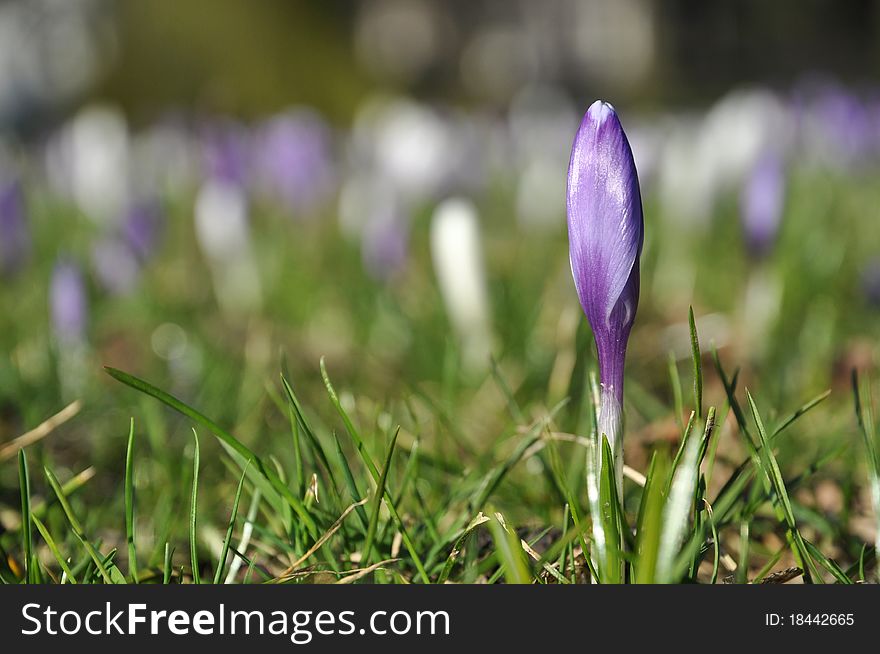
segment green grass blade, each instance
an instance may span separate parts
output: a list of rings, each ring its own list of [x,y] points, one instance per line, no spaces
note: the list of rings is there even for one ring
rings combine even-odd
[[[769,574],[772,569],[782,557],[788,546],[784,545],[772,555],[762,567],[756,575],[749,583],[756,584],[761,583],[764,578]]]
[[[673,403],[675,414],[675,420],[679,427],[680,431],[684,431],[684,409],[683,396],[676,358],[673,352],[670,352],[668,359],[668,368],[670,383],[673,393]]]
[[[712,503],[715,509],[715,516],[718,525],[725,524],[738,496],[745,487],[754,471],[759,465],[761,447],[753,444],[747,426],[739,422],[744,419],[733,395],[733,388],[728,383],[715,351],[716,366],[728,395],[729,406],[733,410],[741,431],[746,437],[746,443],[750,450],[750,457],[744,460],[732,473]],[[795,421],[828,397],[827,391],[810,400],[781,422],[770,437],[771,442]]]
[[[244,470],[239,481],[234,498],[230,517],[222,546],[217,568],[213,580],[213,584],[217,585],[222,582],[231,541],[237,516],[239,504],[245,479],[247,475],[247,470]]]
[[[614,456],[607,439],[603,434],[602,441],[603,454],[601,459],[600,498],[602,510],[603,529],[606,541],[606,558],[605,583],[619,584],[624,581],[623,571],[624,555],[623,546],[622,511],[618,494],[618,481],[615,476]]]
[[[761,446],[759,450],[762,472],[769,481],[775,492],[778,504],[781,510],[781,516],[786,524],[789,543],[798,562],[804,571],[804,580],[809,583],[815,573],[812,560],[801,535],[797,528],[793,510],[778,463],[771,449],[767,434],[752,395],[746,389],[746,395],[755,423],[759,437]]]
[[[163,567],[163,584],[166,585],[170,583],[173,573],[173,557],[174,549],[166,541],[164,550]]]
[[[694,384],[694,393],[695,409],[698,419],[702,418],[703,384],[701,354],[697,330],[696,328],[693,307],[689,307],[689,326],[692,352]]]
[[[821,403],[831,395],[831,388],[816,396],[797,409],[783,420],[780,423],[773,431],[771,435],[771,440],[782,432],[801,417],[815,407]]]
[[[386,493],[387,476],[390,468],[395,447],[399,432],[399,427],[392,437],[387,453],[374,496],[374,505],[372,511],[366,536],[362,564],[368,565],[378,524],[379,516],[383,497]]]
[[[525,424],[527,421],[518,403],[517,403],[513,393],[500,371],[497,361],[494,356],[490,356],[492,377],[505,399],[512,418],[518,424]]]
[[[74,574],[66,561],[60,552],[59,548],[46,527],[36,516],[32,516],[32,521],[37,528],[57,562],[65,574],[69,583],[74,584],[78,583]]]
[[[288,399],[289,406],[293,411],[299,428],[298,432],[304,434],[308,441],[309,446],[320,465],[323,467],[329,479],[333,480],[333,470],[328,457],[321,443],[313,429],[304,412],[303,408],[286,376],[282,374],[281,379],[283,388]],[[330,484],[331,491],[336,499],[340,499],[334,482]]]
[[[603,512],[600,495],[600,466],[596,440],[590,437],[586,455],[587,467],[587,491],[590,514],[592,524],[590,549],[584,551],[585,558],[593,558],[596,568],[597,575],[596,579],[601,583],[605,583],[607,563],[606,564],[608,547],[603,524]]]
[[[528,584],[532,583],[528,565],[519,539],[514,530],[503,523],[501,515],[493,512],[493,517],[488,524],[494,542],[496,555],[503,570],[506,581],[510,584]]]
[[[640,503],[637,521],[635,583],[648,584],[655,583],[656,567],[662,529],[663,508],[666,502],[666,491],[670,469],[670,463],[666,450],[657,450],[652,457],[646,477],[646,482]]]
[[[360,493],[349,465],[341,446],[338,436],[334,433],[334,442],[336,447],[337,457],[340,463],[349,493],[352,502],[357,502],[360,495]],[[362,505],[357,505],[355,511],[364,528],[367,528],[369,521],[366,511]]]
[[[134,419],[130,418],[130,429],[127,443],[125,463],[124,492],[126,534],[128,549],[129,576],[132,583],[138,583],[138,574],[135,537],[134,498],[133,448],[134,440]]]
[[[486,502],[509,472],[519,463],[526,452],[540,439],[540,435],[546,423],[542,420],[536,423],[523,438],[510,456],[499,466],[494,467],[486,474],[469,502],[471,513],[483,509]]]
[[[713,555],[712,572],[710,582],[712,585],[716,584],[719,572],[720,554],[720,546],[717,528],[714,520],[714,516],[710,505],[706,502],[706,507],[710,530],[712,535],[713,551]]]
[[[44,467],[44,472],[50,485],[58,500],[74,534],[81,543],[106,583],[113,583],[110,573],[104,564],[103,559],[94,547],[86,537],[81,523],[75,514],[67,498],[64,493],[60,483],[54,474],[48,467]]]
[[[274,471],[268,466],[251,450],[232,435],[203,414],[182,402],[178,399],[147,382],[122,371],[105,366],[105,372],[122,383],[153,397],[173,409],[203,426],[238,454],[246,461],[253,461],[255,469],[267,479],[276,491],[290,504],[312,536],[317,538],[317,526],[299,498],[285,485]]]
[[[713,348],[712,353],[715,366],[725,391],[729,405],[734,414],[738,426],[740,431],[744,437],[750,453],[754,454],[756,449],[753,439],[744,414],[735,394],[738,375],[738,371],[735,372],[733,378],[729,381],[718,354],[717,349]]]
[[[700,440],[692,435],[687,440],[684,451],[678,466],[674,470],[662,516],[662,526],[656,566],[656,583],[677,583],[676,559],[682,547],[689,524],[695,489],[698,479]]]
[[[557,450],[556,444],[552,439],[547,441],[547,449],[549,453],[549,461],[552,473],[555,476],[557,485],[561,488],[565,498],[566,508],[577,531],[583,553],[588,553],[589,549],[583,536],[584,530],[580,529],[580,520],[576,496],[565,480],[565,474],[562,467],[562,463]],[[585,560],[589,567],[592,568],[592,562],[589,556],[585,555]],[[595,570],[591,569],[591,573],[595,577]],[[567,529],[567,520],[565,520],[564,525]],[[570,546],[569,551],[573,551],[573,546]],[[565,540],[564,534],[561,540]],[[574,565],[572,561],[572,570]]]
[[[189,521],[190,557],[191,561],[193,584],[200,584],[200,579],[197,546],[197,513],[198,485],[200,458],[200,452],[198,435],[195,429],[193,429],[194,442],[193,473]]]
[[[878,456],[877,439],[873,410],[873,401],[870,384],[866,382],[860,386],[857,373],[854,369],[852,375],[852,380],[856,414],[858,423],[866,449],[868,479],[875,518],[875,527],[877,535],[875,539],[875,559],[880,559],[880,456]]]
[[[808,551],[815,561],[829,572],[835,579],[839,583],[845,585],[853,585],[852,579],[841,569],[837,563],[827,557],[814,545],[805,539],[805,544]]]
[[[95,470],[91,465],[72,477],[62,485],[62,489],[66,497],[68,498],[85,485],[94,475]],[[45,519],[49,509],[52,506],[57,502],[57,498],[48,498],[33,505],[31,509],[31,514],[41,519]]]
[[[347,431],[354,442],[358,452],[369,470],[374,479],[377,483],[380,476],[380,472],[367,451],[359,432],[355,427],[352,421],[342,405],[327,373],[324,356],[320,361],[320,368],[322,377],[330,400],[342,420]]]
[[[562,529],[560,539],[563,543],[567,541],[567,537],[570,518],[570,505],[566,503],[563,510]],[[564,573],[566,569],[566,561],[569,556],[571,545],[562,549],[556,562],[556,567],[560,572]]]
[[[338,412],[364,463],[378,486],[381,474],[367,451],[359,433],[356,429],[338,398],[327,373],[323,356],[320,365],[323,380],[332,403]],[[386,505],[397,528],[400,532],[403,543],[412,560],[423,583],[430,583],[430,578],[418,553],[400,516],[395,503],[389,492],[385,488]]]
[[[437,581],[438,584],[445,584],[462,549],[468,536],[479,526],[490,520],[481,513],[472,520],[468,526],[463,529],[461,534],[456,540],[445,562]]]
[[[678,467],[687,445],[690,441],[692,432],[696,421],[696,413],[692,411],[687,422],[678,448],[672,462],[671,470],[674,472]],[[671,475],[668,479],[668,484],[671,485],[672,481]],[[667,495],[669,490],[667,486]]]
[[[750,531],[750,524],[747,520],[743,520],[740,525],[740,542],[736,573],[736,582],[740,584],[744,584],[748,582],[748,568],[750,543],[749,539]]]
[[[298,496],[304,496],[306,484],[305,477],[305,467],[302,454],[302,448],[299,425],[292,405],[288,401],[287,406],[288,416],[291,428],[291,433],[294,456],[295,484]]]
[[[25,578],[28,583],[37,583],[36,572],[33,568],[33,542],[30,479],[28,469],[27,460],[24,448],[18,450],[18,460],[21,507],[21,525],[22,549],[25,568]]]

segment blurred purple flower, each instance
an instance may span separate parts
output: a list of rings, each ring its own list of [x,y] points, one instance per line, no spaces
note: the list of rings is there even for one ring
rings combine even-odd
[[[162,227],[162,216],[156,204],[151,202],[139,202],[131,205],[126,212],[122,224],[122,234],[125,242],[141,261],[145,260],[152,254],[159,240]]]
[[[363,262],[368,273],[376,280],[385,281],[392,277],[405,263],[408,251],[408,234],[407,223],[397,212],[384,216],[378,216],[365,225],[361,245]]]
[[[579,300],[592,328],[598,351],[601,387],[600,432],[606,434],[613,451],[620,452],[621,443],[623,382],[626,347],[635,316],[639,297],[639,260],[643,244],[643,216],[638,178],[631,149],[614,108],[608,103],[595,101],[584,116],[573,143],[568,174],[567,207],[571,268]]]
[[[807,149],[807,154],[834,168],[847,169],[864,164],[878,144],[876,125],[866,104],[855,94],[836,81],[817,76],[809,76],[797,84],[793,92],[793,103],[797,111],[801,142]]]
[[[330,129],[317,114],[309,110],[296,110],[276,116],[263,125],[259,130],[255,155],[255,168],[260,181],[266,191],[281,201],[294,213],[308,212],[327,198],[335,183]]]
[[[857,96],[842,87],[835,86],[826,88],[817,101],[815,109],[818,120],[825,128],[829,144],[833,147],[843,163],[850,164],[862,162],[869,152],[874,136],[872,122],[865,106]]]
[[[31,242],[27,224],[23,197],[20,185],[16,182],[11,182],[0,188],[0,273],[10,275],[20,270],[30,254]]]
[[[250,176],[249,164],[250,160],[250,136],[244,127],[230,121],[212,123],[206,126],[202,133],[202,138],[204,177],[210,179],[243,188],[247,186]]]
[[[775,243],[780,226],[784,207],[786,184],[784,162],[782,155],[774,149],[768,149],[757,160],[745,182],[740,199],[740,212],[747,250],[753,257],[762,257],[767,255]]]
[[[133,290],[137,283],[140,271],[140,265],[134,253],[123,240],[113,237],[108,237],[99,241],[93,246],[91,254],[92,266],[97,280],[105,290],[112,294],[123,295]]]
[[[85,334],[88,310],[85,286],[80,270],[75,264],[68,260],[61,260],[56,265],[52,273],[49,292],[49,303],[51,323],[55,335],[59,342],[67,344],[73,344],[80,343],[85,340]]]

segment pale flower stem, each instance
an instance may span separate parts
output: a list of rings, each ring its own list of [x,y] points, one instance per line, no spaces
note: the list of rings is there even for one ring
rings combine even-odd
[[[599,461],[601,467],[602,447],[602,436],[604,435],[608,440],[613,459],[618,498],[622,501],[623,493],[623,458],[622,443],[623,439],[622,426],[622,408],[613,387],[602,384],[600,404],[598,418],[599,452]]]

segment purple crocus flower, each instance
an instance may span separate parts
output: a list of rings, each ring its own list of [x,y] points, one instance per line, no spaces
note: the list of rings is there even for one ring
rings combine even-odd
[[[30,235],[27,228],[24,203],[20,186],[17,182],[12,182],[0,188],[0,274],[11,275],[19,270],[28,257],[31,245]]]
[[[601,388],[601,404],[599,414],[599,432],[608,438],[619,471],[622,464],[622,417],[623,381],[626,347],[635,316],[639,297],[639,260],[643,244],[643,217],[638,177],[631,149],[614,108],[608,103],[596,101],[588,109],[575,136],[570,160],[567,190],[567,210],[571,268],[580,303],[592,328],[598,352]]]
[[[233,122],[208,123],[202,133],[203,139],[204,177],[242,188],[248,185],[250,172],[249,168],[250,152],[249,134],[243,127]]]
[[[361,246],[364,265],[368,273],[375,279],[381,281],[386,281],[402,268],[406,260],[408,251],[408,231],[406,222],[397,212],[374,217],[364,228],[363,238]]]
[[[760,156],[746,180],[742,192],[740,204],[741,216],[747,250],[752,256],[759,258],[767,255],[775,242],[780,226],[785,201],[785,174],[783,157],[775,150],[769,149]]]
[[[320,116],[309,110],[302,109],[285,113],[274,117],[262,126],[258,134],[258,146],[256,150],[256,170],[262,184],[268,192],[296,213],[308,212],[327,198],[333,188],[335,177],[331,147],[331,132]]]
[[[860,97],[835,80],[809,74],[796,85],[793,92],[793,105],[796,111],[801,143],[808,157],[823,165],[844,172],[858,168],[867,161],[876,142],[875,126],[869,108]]]
[[[152,253],[158,242],[162,226],[162,216],[157,206],[150,202],[138,202],[131,205],[127,210],[122,223],[122,234],[125,242],[141,261],[146,260]]]
[[[72,345],[84,342],[87,318],[87,302],[85,286],[80,270],[75,264],[67,260],[62,260],[57,263],[53,271],[50,284],[49,297],[51,324],[56,337],[60,343]]]

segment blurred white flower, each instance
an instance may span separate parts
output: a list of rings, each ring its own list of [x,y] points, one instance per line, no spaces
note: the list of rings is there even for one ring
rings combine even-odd
[[[753,167],[759,156],[771,145],[781,153],[790,147],[793,134],[788,110],[774,94],[766,90],[749,89],[731,92],[716,103],[704,117],[689,115],[679,117],[673,124],[661,155],[658,180],[660,197],[665,215],[674,221],[693,226],[708,221],[719,195],[740,188],[745,176]]]
[[[199,144],[193,134],[182,125],[172,120],[164,120],[149,128],[134,135],[131,144],[131,178],[138,184],[135,193],[139,196],[151,196],[166,193],[173,195],[187,189],[191,189],[199,175],[200,157]]]
[[[339,195],[338,212],[340,230],[345,237],[355,241],[359,241],[371,220],[372,216],[377,213],[382,213],[396,203],[394,192],[390,184],[376,175],[365,173],[354,175],[348,178],[343,185]]]
[[[431,252],[439,286],[450,321],[461,343],[463,364],[466,370],[475,373],[482,371],[488,366],[492,343],[490,312],[480,233],[476,208],[469,201],[459,198],[447,199],[437,207],[433,215],[430,232]]]
[[[249,313],[259,310],[261,303],[261,286],[258,272],[251,248],[246,199],[240,189],[234,185],[219,181],[209,180],[201,188],[196,199],[195,212],[195,226],[197,241],[208,262],[213,278],[215,293],[222,308],[230,313]]]
[[[69,196],[90,219],[102,226],[119,219],[121,211],[129,195],[129,134],[125,118],[118,109],[108,106],[89,106],[79,112],[62,130],[49,147],[47,165],[51,183],[60,192]]]
[[[695,226],[707,222],[711,212],[714,188],[710,169],[703,165],[701,159],[701,143],[699,137],[699,119],[693,116],[681,116],[672,121],[667,139],[660,154],[657,180],[659,197],[664,217],[675,223],[685,226]]]
[[[447,124],[433,109],[408,100],[399,99],[393,100],[379,99],[368,102],[358,113],[353,129],[354,155],[361,165],[374,166],[376,171],[390,182],[399,193],[407,200],[430,197],[436,194],[445,182],[458,159],[458,144]]]
[[[711,183],[715,189],[726,191],[739,188],[745,176],[753,167],[759,156],[770,144],[779,152],[785,151],[790,145],[793,136],[791,119],[788,111],[776,95],[765,89],[744,89],[731,92],[716,103],[706,116],[701,130],[700,141],[700,161],[708,169]]]

